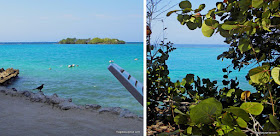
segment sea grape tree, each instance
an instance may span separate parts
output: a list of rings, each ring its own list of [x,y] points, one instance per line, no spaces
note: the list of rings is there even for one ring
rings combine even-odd
[[[248,82],[257,89],[255,92],[253,90],[245,91],[238,87],[239,83],[235,80],[228,79],[228,75],[231,71],[226,68],[222,70],[225,73],[223,83],[226,86],[218,91],[216,83],[218,82],[207,79],[194,78],[194,75],[188,74],[182,81],[172,82],[168,76],[169,72],[165,62],[168,58],[169,51],[157,50],[161,54],[154,59],[149,61],[147,72],[148,88],[148,108],[155,110],[152,112],[148,112],[148,123],[158,120],[176,127],[178,133],[185,135],[259,135],[267,134],[270,135],[279,135],[280,129],[280,64],[280,47],[279,43],[280,25],[280,15],[279,8],[280,0],[226,0],[216,3],[216,7],[208,11],[205,15],[201,13],[207,5],[203,4],[194,8],[189,0],[185,0],[179,3],[179,9],[168,12],[167,16],[177,13],[177,19],[181,25],[186,25],[190,30],[201,29],[203,36],[210,37],[214,34],[219,34],[225,38],[225,42],[230,45],[229,50],[222,53],[216,59],[231,59],[234,69],[241,69],[246,65],[256,66],[250,70],[247,76]],[[167,49],[170,46],[166,45]],[[168,134],[167,132],[161,134]]]

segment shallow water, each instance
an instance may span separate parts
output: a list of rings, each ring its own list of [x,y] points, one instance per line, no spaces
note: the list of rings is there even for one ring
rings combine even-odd
[[[143,108],[137,101],[119,82],[107,69],[110,60],[114,60],[114,62],[123,68],[133,76],[140,81],[143,82],[143,44],[141,43],[134,44],[114,45],[76,45],[46,44],[4,44],[0,45],[0,67],[7,68],[11,67],[20,70],[19,78],[12,84],[7,87],[11,88],[14,87],[20,90],[31,90],[42,84],[46,84],[42,90],[45,94],[49,95],[56,93],[61,97],[68,98],[72,98],[74,103],[79,104],[99,104],[105,107],[119,107],[127,109],[142,116]],[[80,65],[77,67],[69,68],[67,67],[72,64]],[[137,61],[133,60],[138,57]]]

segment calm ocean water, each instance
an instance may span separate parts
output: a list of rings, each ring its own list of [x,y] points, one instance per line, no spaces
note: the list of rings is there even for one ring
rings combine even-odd
[[[178,44],[173,46],[177,48],[177,49],[170,53],[170,57],[167,63],[169,67],[171,80],[175,81],[179,80],[180,81],[188,74],[195,74],[195,76],[199,76],[201,78],[210,78],[211,82],[212,81],[217,79],[219,88],[223,87],[222,82],[224,73],[222,72],[222,68],[228,67],[231,63],[231,60],[223,59],[225,60],[217,60],[217,56],[224,52],[228,50],[228,45],[202,45],[198,44],[188,45]],[[254,66],[248,66],[247,68],[240,70],[242,71],[235,70],[231,67],[232,72],[229,76],[229,79],[233,79],[237,78],[239,82],[239,87],[244,90],[256,91],[255,89],[249,85],[245,78],[248,72]]]
[[[31,90],[42,84],[45,84],[43,91],[46,94],[50,95],[56,93],[61,97],[68,98],[72,98],[74,103],[79,104],[99,104],[105,107],[121,107],[127,109],[142,116],[143,108],[134,98],[107,69],[110,60],[114,60],[114,62],[123,68],[140,81],[143,82],[143,43],[118,45],[72,45],[50,44],[36,44],[4,44],[0,45],[0,68],[14,68],[20,70],[19,78],[12,84],[8,88],[16,87],[19,90]],[[72,64],[80,65],[79,67],[69,68],[67,67]],[[133,60],[138,57],[137,61]]]

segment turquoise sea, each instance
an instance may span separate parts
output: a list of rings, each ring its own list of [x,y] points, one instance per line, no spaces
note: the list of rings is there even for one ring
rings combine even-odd
[[[167,63],[169,67],[171,80],[175,82],[177,80],[181,81],[187,74],[195,74],[195,77],[198,76],[201,78],[208,78],[212,81],[217,79],[219,88],[223,87],[222,82],[224,73],[222,72],[222,68],[224,68],[231,64],[231,60],[223,59],[225,60],[217,60],[217,56],[228,50],[229,45],[216,45],[196,44],[175,44],[174,47],[178,48],[170,53]],[[229,79],[233,79],[237,78],[239,82],[239,87],[244,90],[256,91],[255,89],[249,85],[245,78],[249,70],[255,66],[249,66],[245,68],[240,71],[236,70],[233,70],[232,66],[230,67],[233,72],[229,74]]]
[[[27,90],[31,90],[45,83],[45,85],[42,91],[49,96],[55,93],[64,98],[72,98],[74,103],[79,104],[98,104],[104,107],[118,107],[125,108],[139,115],[142,115],[143,109],[142,105],[138,103],[136,99],[131,95],[107,69],[110,60],[113,60],[117,64],[123,68],[138,80],[143,83],[143,43],[129,43],[121,45],[70,45],[66,45],[51,43],[16,43],[8,44],[0,44],[0,68],[2,67],[6,69],[11,67],[20,70],[19,78],[12,84],[7,87],[12,88],[14,87],[22,91]],[[67,67],[72,64],[79,65],[78,67],[69,68]],[[133,59],[138,58],[138,61]]]

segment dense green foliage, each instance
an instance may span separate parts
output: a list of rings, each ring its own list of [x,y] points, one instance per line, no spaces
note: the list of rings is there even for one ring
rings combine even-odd
[[[64,39],[60,41],[59,40],[59,44],[125,44],[125,41],[120,40],[116,39],[105,38],[103,39],[96,37],[97,38],[89,39],[91,38],[87,39],[82,39],[70,38]]]
[[[170,11],[167,16],[177,12],[177,19],[182,25],[186,25],[191,30],[201,28],[203,35],[210,38],[215,32],[226,38],[225,42],[231,45],[229,49],[217,57],[217,59],[231,59],[233,68],[239,70],[247,65],[254,66],[246,76],[249,84],[256,88],[256,90],[245,91],[238,87],[238,80],[228,79],[228,75],[230,74],[229,67],[221,70],[225,73],[223,83],[224,87],[218,90],[216,84],[218,82],[207,79],[201,79],[189,73],[182,81],[172,82],[168,76],[169,72],[166,63],[169,56],[169,52],[173,49],[170,43],[162,44],[162,48],[157,50],[149,41],[149,34],[147,37],[148,58],[147,71],[147,85],[148,125],[153,125],[158,119],[165,124],[170,124],[176,127],[180,135],[262,135],[266,134],[273,135],[279,135],[280,129],[280,47],[279,43],[280,37],[280,17],[279,0],[225,0],[222,2],[217,2],[216,7],[208,11],[207,15],[201,15],[201,11],[205,8],[206,4],[201,4],[197,9],[193,9],[192,4],[188,1],[183,1],[179,3],[180,10]],[[158,55],[150,55],[155,51]]]
[[[75,43],[76,44],[88,44],[90,41],[90,39],[77,39]]]
[[[68,38],[66,39],[62,39],[60,42],[59,40],[59,44],[75,44],[77,39],[75,38]]]

